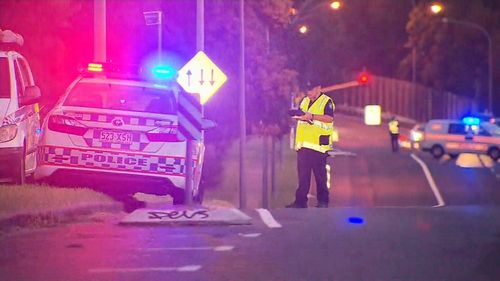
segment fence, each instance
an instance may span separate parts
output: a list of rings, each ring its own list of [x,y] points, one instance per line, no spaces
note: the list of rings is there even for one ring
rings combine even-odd
[[[460,118],[473,110],[473,103],[471,98],[457,96],[448,92],[439,92],[421,85],[414,85],[410,82],[377,76],[372,76],[370,82],[366,85],[349,88],[330,92],[329,94],[337,105],[341,105],[355,107],[363,107],[370,104],[377,104],[381,106],[383,112],[406,117],[421,122],[433,119],[453,119]]]

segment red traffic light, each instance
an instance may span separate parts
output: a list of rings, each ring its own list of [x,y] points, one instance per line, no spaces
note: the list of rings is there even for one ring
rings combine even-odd
[[[362,73],[358,76],[358,83],[363,85],[368,83],[370,79],[369,75],[367,75],[369,74],[364,72]]]

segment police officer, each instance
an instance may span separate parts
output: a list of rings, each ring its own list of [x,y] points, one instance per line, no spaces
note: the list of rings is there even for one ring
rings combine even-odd
[[[307,96],[300,102],[300,109],[306,114],[292,117],[298,121],[296,133],[295,148],[297,155],[298,187],[296,191],[294,202],[286,206],[288,208],[307,208],[307,197],[310,188],[311,172],[313,171],[316,179],[317,191],[318,207],[327,208],[329,201],[329,192],[327,186],[327,174],[326,167],[327,151],[330,150],[333,138],[333,120],[334,104],[331,98],[320,91],[322,87],[318,86],[307,92]]]
[[[399,136],[399,123],[394,115],[389,122],[388,125],[391,142],[392,150],[394,152],[398,152],[399,148],[398,140]]]

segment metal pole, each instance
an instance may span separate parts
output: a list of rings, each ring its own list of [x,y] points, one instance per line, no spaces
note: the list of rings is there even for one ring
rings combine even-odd
[[[485,34],[487,34],[489,49],[489,84],[488,103],[488,110],[490,114],[493,114],[493,49],[491,36],[487,33]]]
[[[245,161],[246,129],[245,96],[245,88],[246,84],[245,79],[245,41],[244,18],[244,0],[239,0],[240,12],[240,67],[239,71],[240,81],[240,98],[239,102],[240,116],[240,139],[239,154],[240,158],[239,173],[240,177],[239,182],[240,189],[239,196],[239,203],[240,209],[245,209],[246,207],[245,171]]]
[[[262,208],[267,209],[269,208],[268,191],[268,141],[268,137],[263,129],[262,135],[263,139],[262,140],[263,149],[262,150],[262,161],[263,167],[262,172],[263,170],[262,181]]]
[[[162,11],[158,11],[159,15],[158,34],[158,62],[161,63],[162,59],[162,27],[163,23],[162,18]]]
[[[107,58],[106,57],[106,0],[94,0],[94,61],[102,62],[106,62]]]
[[[193,151],[195,147],[193,140],[186,140],[186,173],[185,204],[188,206],[192,205],[193,175]],[[196,43],[198,51],[203,51],[204,47],[204,0],[197,0],[197,14]]]

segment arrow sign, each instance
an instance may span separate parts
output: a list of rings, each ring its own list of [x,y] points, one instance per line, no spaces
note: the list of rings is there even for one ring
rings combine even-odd
[[[200,85],[203,85],[204,84],[203,73],[203,69],[201,69],[201,76]]]
[[[189,69],[186,74],[187,76],[187,81],[189,87],[191,83],[190,84],[190,80],[192,73]]]
[[[196,93],[200,95],[200,103],[204,104],[211,96],[215,94],[220,87],[227,81],[227,77],[222,71],[204,52],[200,51],[178,71],[179,75],[177,79],[178,84],[188,93]],[[191,79],[196,79],[191,84]],[[199,80],[199,83],[194,82]]]
[[[214,71],[212,68],[211,73],[211,78],[210,82],[212,86],[213,86],[215,82],[214,79]]]

